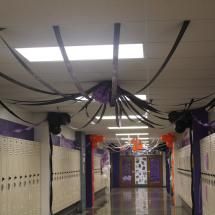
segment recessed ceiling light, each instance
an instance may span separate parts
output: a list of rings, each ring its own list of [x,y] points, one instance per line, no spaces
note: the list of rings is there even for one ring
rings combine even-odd
[[[124,129],[146,129],[149,127],[147,126],[123,126],[121,127],[108,127],[108,129],[117,129],[115,130]]]
[[[137,139],[141,140],[148,140],[150,138],[148,137],[142,137]],[[119,138],[122,140],[132,140],[134,138]]]
[[[113,59],[113,45],[88,45],[86,46],[67,46],[65,47],[69,60],[73,61],[92,60],[109,60]],[[16,50],[28,60],[32,62],[58,61],[63,61],[63,60],[59,47],[35,47],[33,48],[16,48]],[[144,58],[143,48],[143,44],[120,44],[119,47],[119,59],[133,59]]]
[[[138,136],[145,135],[149,135],[149,133],[119,133],[115,135],[118,136]]]

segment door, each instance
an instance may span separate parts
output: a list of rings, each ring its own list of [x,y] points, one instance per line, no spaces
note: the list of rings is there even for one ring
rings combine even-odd
[[[152,155],[148,156],[148,185],[154,187],[159,187],[163,186],[163,175],[162,160],[162,156],[158,155]]]
[[[147,181],[147,158],[146,156],[144,157],[135,157],[135,185],[138,186],[146,186],[148,182]]]
[[[121,156],[120,159],[120,187],[133,187],[134,185],[134,158],[131,156]]]

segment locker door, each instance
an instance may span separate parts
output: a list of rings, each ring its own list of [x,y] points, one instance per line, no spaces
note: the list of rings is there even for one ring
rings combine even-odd
[[[1,201],[0,214],[3,215],[8,215],[7,208],[7,194],[8,196],[7,187],[7,170],[8,152],[8,146],[7,141],[8,139],[6,137],[0,136],[1,151],[1,155],[0,159],[1,161],[0,166],[1,164],[1,186],[0,190],[1,194]]]

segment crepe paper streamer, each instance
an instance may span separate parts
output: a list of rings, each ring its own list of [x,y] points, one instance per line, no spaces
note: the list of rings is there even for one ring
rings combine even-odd
[[[104,136],[98,135],[90,135],[89,139],[90,137],[90,141],[93,146],[93,148],[96,148],[97,147],[99,143],[103,143],[104,141]]]
[[[3,37],[3,36],[0,35],[0,38],[7,47],[12,55],[13,55],[20,64],[29,74],[33,76],[35,80],[36,80],[48,89],[57,94],[58,95],[60,95],[64,97],[64,95],[56,89],[53,87],[48,83],[39,77],[25,62],[19,55],[16,50],[13,49],[9,44]]]
[[[10,82],[26,89],[37,92],[37,93],[41,93],[51,95],[58,95],[57,93],[53,92],[51,92],[39,89],[26,84],[16,80],[1,72],[0,73],[0,77]]]
[[[112,108],[115,108],[116,122],[119,127],[122,115],[126,115],[130,121],[135,121],[129,118],[129,114],[137,115],[138,120],[137,118],[136,122],[138,121],[152,128],[156,126],[161,126],[161,125],[149,119],[144,116],[146,112],[153,114],[157,114],[153,116],[158,117],[163,113],[152,106],[149,102],[142,100],[138,98],[134,95],[126,90],[118,86],[117,89],[117,96],[115,99],[115,106]],[[84,111],[89,119],[81,128],[73,128],[78,129],[84,128],[92,122],[98,124],[101,120],[106,111],[107,105],[111,105],[111,97],[112,81],[104,81],[99,83],[86,91],[89,98],[81,108],[75,113],[71,116],[74,117],[80,113]],[[68,101],[76,101],[81,94],[74,94],[63,98],[59,98],[51,100],[38,101],[30,102],[16,101],[21,103],[19,104],[25,105],[38,106],[54,104],[62,103]],[[99,105],[92,116],[90,118],[87,108],[91,105],[93,101],[97,101]],[[95,118],[99,118],[98,120]]]
[[[119,48],[120,34],[120,30],[121,24],[119,23],[115,23],[114,26],[114,31],[113,48],[113,62],[112,79],[112,86],[111,103],[110,101],[111,106],[115,106],[116,104],[115,105],[117,95],[118,79],[118,64]]]
[[[143,145],[141,141],[142,140],[140,140],[137,138],[133,138],[131,141],[131,142],[133,145],[132,149],[134,153],[135,152],[143,150]]]
[[[38,125],[37,124],[30,122],[22,118],[13,111],[4,103],[0,100],[0,105],[4,108],[11,114],[15,117],[26,123],[34,125]]]
[[[65,65],[68,72],[72,79],[72,80],[76,87],[83,96],[87,98],[88,97],[84,90],[83,89],[78,79],[76,78],[74,73],[73,70],[72,66],[65,49],[59,26],[53,26],[53,28],[57,42],[61,52],[62,56],[64,60]]]
[[[163,135],[159,138],[164,142],[165,142],[167,147],[170,149],[174,148],[173,147],[173,146],[175,139],[175,135],[172,133],[168,133]]]
[[[158,77],[162,72],[173,55],[177,48],[180,42],[190,23],[190,20],[185,20],[183,23],[180,31],[172,48],[169,53],[164,62],[161,66],[158,71],[148,83],[142,88],[138,91],[136,92],[139,93],[141,92],[150,86]]]

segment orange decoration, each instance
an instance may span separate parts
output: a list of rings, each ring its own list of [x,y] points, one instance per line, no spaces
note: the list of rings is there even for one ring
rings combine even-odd
[[[96,135],[90,135],[90,141],[95,149],[98,145],[98,144],[103,142],[104,140],[104,136]]]
[[[175,135],[172,133],[168,133],[166,134],[161,136],[160,139],[164,142],[165,142],[167,147],[171,149],[173,148],[173,144],[175,140]]]
[[[141,141],[142,140],[137,139],[139,138],[135,138],[131,140],[131,142],[133,145],[132,150],[135,151],[139,151],[143,150],[143,145]]]

